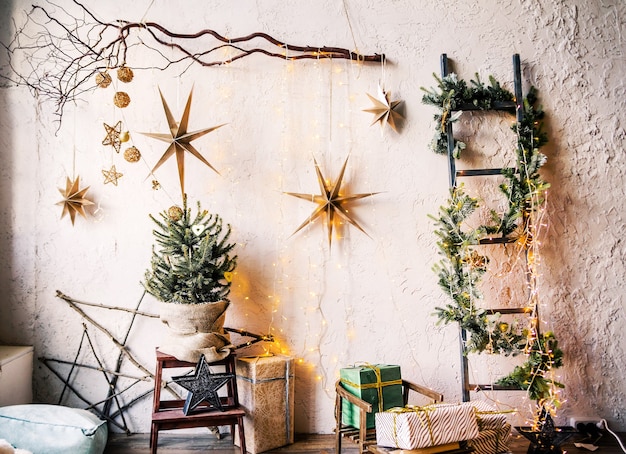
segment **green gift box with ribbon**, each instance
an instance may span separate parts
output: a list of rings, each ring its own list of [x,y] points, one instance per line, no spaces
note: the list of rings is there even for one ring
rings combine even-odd
[[[373,408],[373,412],[367,415],[366,428],[375,428],[375,420],[374,413],[403,405],[402,384],[400,366],[396,365],[372,364],[366,364],[340,369],[340,380],[345,389],[354,395],[371,404]],[[344,399],[342,399],[342,423],[356,428],[360,427],[359,408]]]

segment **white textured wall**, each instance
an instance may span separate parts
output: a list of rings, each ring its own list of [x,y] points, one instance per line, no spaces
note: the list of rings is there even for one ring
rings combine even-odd
[[[154,192],[146,175],[165,147],[140,135],[139,131],[165,132],[166,126],[156,87],[160,87],[177,117],[181,113],[188,91],[195,86],[190,128],[197,129],[225,122],[229,125],[194,142],[222,176],[187,157],[187,189],[193,205],[197,200],[232,224],[240,262],[226,325],[262,333],[273,330],[285,351],[303,360],[296,369],[297,432],[330,432],[333,426],[333,385],[340,367],[361,361],[401,364],[404,376],[444,392],[448,401],[460,400],[458,347],[455,327],[436,327],[433,308],[446,302],[430,269],[438,258],[429,213],[435,213],[447,196],[446,160],[426,149],[432,135],[432,108],[422,105],[420,86],[433,86],[441,52],[447,52],[461,78],[492,74],[510,87],[512,53],[521,53],[525,87],[536,85],[546,112],[550,143],[544,177],[553,184],[549,199],[549,231],[544,240],[541,288],[544,329],[554,329],[566,356],[559,377],[566,385],[560,423],[572,414],[601,416],[615,429],[626,430],[626,361],[624,277],[624,174],[621,157],[626,143],[622,114],[626,109],[624,24],[626,9],[624,1],[475,1],[346,1],[358,49],[365,53],[385,53],[390,61],[384,69],[378,64],[360,66],[343,61],[295,62],[250,57],[227,67],[207,69],[193,67],[179,77],[180,69],[136,71],[136,78],[127,88],[133,103],[122,112],[111,104],[111,89],[86,94],[82,102],[67,109],[57,133],[51,104],[40,104],[23,88],[0,89],[0,242],[1,342],[33,344],[37,355],[73,361],[82,333],[81,318],[54,295],[57,289],[80,300],[132,308],[142,295],[140,281],[149,262],[152,225],[147,216],[180,201],[174,161],[168,162],[156,173],[164,188]],[[262,30],[294,44],[355,47],[340,0],[236,2],[143,0],[135,2],[86,2],[101,19],[151,20],[183,33],[208,27],[235,37]],[[318,191],[312,158],[316,157],[327,177],[334,177],[350,153],[345,182],[350,192],[382,192],[355,205],[354,211],[370,238],[350,226],[330,251],[319,223],[291,237],[294,230],[311,212],[315,205],[281,194],[285,191],[314,193]],[[400,135],[370,125],[371,115],[362,112],[381,79],[394,98],[404,99],[407,121]],[[99,207],[97,216],[71,224],[67,218],[59,221],[58,190],[76,170]],[[146,160],[130,165],[100,143],[104,137],[102,122],[112,123],[122,118]],[[150,368],[160,328],[155,320],[140,320],[127,345]],[[36,400],[55,403],[61,391],[60,381],[38,362],[34,378]],[[107,394],[101,375],[81,372],[74,384],[92,402]],[[19,26],[31,1],[3,2],[2,39],[6,41],[13,18]],[[129,317],[91,307],[89,314],[122,337]],[[149,430],[149,401],[133,406],[130,422],[135,433]],[[509,371],[512,363],[482,360],[473,373],[493,379],[498,370]],[[107,339],[90,329],[100,355],[111,368],[117,355]],[[519,408],[518,424],[527,418],[529,404],[518,395],[489,395]],[[101,170],[114,163],[124,175],[118,186],[104,185]],[[476,120],[483,134],[508,125]],[[142,309],[155,312],[154,300],[146,297]],[[129,64],[146,64],[142,55],[132,55]],[[494,154],[486,139],[485,153]],[[91,362],[87,349],[81,361]]]

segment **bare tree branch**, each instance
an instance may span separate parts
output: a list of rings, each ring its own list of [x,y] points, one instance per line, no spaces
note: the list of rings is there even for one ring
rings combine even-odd
[[[139,46],[150,51],[157,60],[142,68],[133,65],[133,69],[165,69],[176,64],[186,64],[184,72],[192,65],[197,64],[206,67],[225,65],[254,54],[287,60],[324,59],[347,59],[360,63],[385,61],[384,54],[365,55],[339,47],[319,46],[298,46],[283,42],[265,33],[258,32],[240,37],[229,38],[207,28],[194,33],[177,33],[156,22],[132,22],[125,20],[102,22],[85,6],[77,0],[73,0],[74,7],[72,11],[48,0],[48,7],[34,5],[26,15],[25,23],[17,29],[10,43],[0,43],[0,48],[6,52],[6,64],[9,74],[0,73],[0,77],[14,84],[28,87],[34,95],[45,101],[54,101],[55,111],[60,124],[66,103],[76,101],[85,93],[97,87],[92,79],[98,72],[127,65],[128,50]],[[227,58],[223,58],[223,49],[228,49],[232,52]],[[171,56],[167,56],[163,50],[170,50]]]

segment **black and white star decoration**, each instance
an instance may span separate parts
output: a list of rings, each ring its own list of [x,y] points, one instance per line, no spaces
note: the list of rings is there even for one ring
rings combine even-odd
[[[183,408],[183,412],[186,416],[201,403],[205,401],[221,411],[225,410],[218,394],[218,390],[230,381],[234,379],[234,374],[230,373],[211,373],[209,366],[203,354],[199,360],[193,375],[188,375],[172,377],[174,382],[189,391]]]

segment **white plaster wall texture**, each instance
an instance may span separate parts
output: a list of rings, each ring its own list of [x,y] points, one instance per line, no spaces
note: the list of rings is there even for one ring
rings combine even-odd
[[[0,92],[2,270],[0,274],[0,342],[34,344],[37,356],[73,361],[83,331],[81,317],[55,296],[57,289],[82,301],[132,308],[141,298],[143,272],[149,264],[152,223],[147,217],[181,201],[174,162],[167,162],[156,174],[163,188],[154,192],[147,174],[165,148],[138,132],[162,132],[166,126],[156,87],[161,89],[176,117],[181,114],[188,91],[195,88],[190,128],[229,123],[194,143],[220,173],[220,177],[188,156],[186,186],[191,201],[219,214],[232,225],[240,261],[226,325],[259,333],[272,332],[280,342],[273,347],[298,357],[296,372],[296,431],[329,433],[333,426],[333,387],[339,368],[361,361],[400,364],[403,376],[442,391],[450,402],[460,400],[460,371],[456,327],[437,326],[432,310],[446,301],[430,268],[438,259],[432,222],[428,219],[447,198],[446,160],[428,151],[434,110],[421,104],[421,86],[434,86],[441,52],[447,53],[460,76],[469,80],[477,71],[485,81],[491,73],[511,89],[511,55],[521,53],[525,89],[535,84],[547,115],[549,161],[543,173],[552,186],[549,197],[549,231],[543,240],[542,313],[545,329],[554,329],[565,353],[565,366],[557,373],[565,386],[559,422],[574,414],[600,416],[617,430],[626,430],[624,259],[624,172],[620,164],[626,138],[620,113],[625,110],[624,21],[626,6],[622,1],[361,1],[165,2],[85,2],[100,19],[151,20],[181,33],[210,28],[234,37],[260,30],[294,44],[357,47],[362,53],[386,53],[387,66],[336,61],[285,62],[255,55],[225,67],[136,70],[136,79],[125,88],[133,98],[124,112],[111,105],[112,89],[87,92],[80,103],[68,106],[58,132],[52,105],[38,102],[26,89],[5,84]],[[317,193],[313,157],[332,180],[349,154],[345,183],[350,192],[381,192],[354,205],[353,212],[369,236],[345,225],[329,250],[324,228],[318,222],[290,236],[316,206],[282,192]],[[400,134],[370,126],[371,116],[363,112],[379,82],[405,105],[406,120]],[[510,142],[507,120],[474,118],[465,125],[480,130],[470,165],[478,164],[483,153],[498,163]],[[90,219],[60,220],[58,187],[76,173],[98,205]],[[100,144],[104,136],[102,124],[123,119],[145,160],[131,165]],[[139,318],[126,345],[151,369],[161,327],[155,319]],[[44,402],[57,402],[63,383],[38,361],[34,375],[35,399]],[[82,370],[72,382],[91,403],[107,394],[102,375]],[[31,2],[19,0],[3,4],[2,40],[9,39],[14,20],[19,27]],[[130,318],[108,310],[89,308],[85,311],[118,336],[123,336]],[[476,357],[472,374],[493,380],[516,363]],[[514,423],[524,423],[532,406],[520,393],[478,396],[520,408]],[[149,397],[127,412],[132,432],[149,430]],[[98,353],[109,367],[114,367],[118,352],[104,335],[89,327]],[[101,170],[114,163],[123,174],[118,186],[104,185]],[[135,47],[129,55],[129,66],[150,66],[151,55]],[[523,291],[497,282],[492,285],[497,296]],[[155,313],[154,298],[145,297],[140,308]],[[79,406],[86,405],[69,392],[63,403]],[[79,360],[93,364],[92,354],[85,348]],[[128,394],[151,389],[147,381]],[[127,361],[123,370],[138,374]]]

